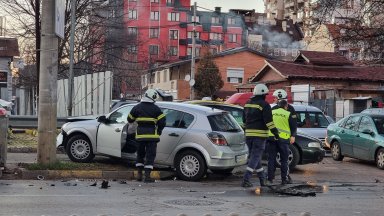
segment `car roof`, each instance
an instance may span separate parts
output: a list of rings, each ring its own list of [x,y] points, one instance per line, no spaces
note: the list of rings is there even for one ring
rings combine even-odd
[[[313,106],[307,105],[291,104],[294,108],[296,112],[305,111],[316,112],[320,112],[322,111],[318,108]]]
[[[226,112],[218,109],[213,109],[209,107],[199,105],[195,104],[184,103],[174,102],[157,101],[155,104],[165,106],[168,108],[175,108],[180,109],[191,112],[199,113],[207,115],[211,115],[212,114]],[[137,103],[135,104],[129,104],[122,106],[122,107],[130,105],[134,105],[139,104]]]
[[[186,101],[182,103],[195,104],[199,104],[210,105],[214,105],[225,106],[229,107],[244,108],[240,106],[235,104],[231,104],[223,102],[218,101],[202,100],[195,100],[191,101]]]

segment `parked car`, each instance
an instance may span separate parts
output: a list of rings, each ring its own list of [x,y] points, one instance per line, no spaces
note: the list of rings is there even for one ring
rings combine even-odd
[[[138,101],[138,100],[122,99],[118,100],[112,100],[111,103],[110,108],[110,112],[111,112],[124,105],[128,104],[137,103]]]
[[[369,108],[364,110],[360,113],[373,114],[377,114],[384,115],[384,108]]]
[[[294,145],[290,145],[290,149],[288,161],[290,169],[293,170],[297,165],[301,165],[311,163],[317,163],[323,160],[325,153],[324,149],[322,147],[322,141],[305,133],[298,131]],[[200,104],[198,105],[207,106],[213,108],[224,110],[232,114],[232,115],[240,125],[243,125],[243,118],[242,120],[243,112],[243,107],[236,105],[213,101],[189,101],[185,103]],[[280,167],[280,156],[278,153],[276,160],[277,163]],[[304,112],[306,111],[303,109],[298,109]]]
[[[157,104],[162,110],[166,116],[166,126],[163,131],[158,144],[155,164],[168,166],[176,169],[177,176],[183,180],[196,181],[202,178],[208,169],[215,173],[231,172],[236,167],[246,164],[248,155],[248,150],[245,143],[245,139],[243,130],[229,113],[221,110],[195,105],[171,102],[157,102]],[[129,153],[124,151],[126,137],[127,117],[130,111],[135,104],[127,104],[106,115],[100,116],[96,119],[71,122],[64,124],[61,129],[61,133],[58,135],[56,146],[63,146],[71,160],[77,162],[88,162],[92,160],[96,154],[100,154],[110,156],[135,160],[136,158],[136,153]]]
[[[328,126],[327,133],[327,141],[330,145],[333,159],[340,162],[345,156],[368,161],[375,161],[378,168],[384,169],[384,115],[360,113],[361,114],[352,114],[342,119],[335,123]]]

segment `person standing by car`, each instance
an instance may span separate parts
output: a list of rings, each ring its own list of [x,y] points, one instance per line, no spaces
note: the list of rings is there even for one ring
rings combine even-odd
[[[262,84],[257,84],[254,89],[253,94],[254,96],[246,103],[244,107],[243,120],[245,124],[245,132],[247,145],[251,146],[250,147],[250,158],[241,185],[243,187],[251,187],[254,185],[249,181],[255,169],[260,163],[263,152],[265,148],[266,139],[268,138],[270,129],[274,135],[277,140],[279,137],[278,131],[275,126],[272,119],[272,114],[270,105],[265,101],[267,95],[269,91],[266,85]],[[261,186],[264,186],[264,176],[262,176]]]
[[[275,175],[276,163],[276,156],[278,152],[280,153],[281,165],[281,178],[282,184],[286,184],[291,183],[291,178],[287,176],[289,176],[288,156],[289,154],[289,144],[293,144],[295,141],[295,135],[290,126],[293,125],[293,121],[297,121],[292,118],[292,113],[288,111],[288,102],[285,100],[280,100],[278,103],[277,108],[272,110],[273,121],[279,132],[280,140],[270,140],[268,148],[268,183],[272,184]],[[272,136],[272,132],[270,135]]]
[[[138,125],[136,130],[135,139],[139,142],[137,154],[136,169],[137,167],[138,173],[137,180],[141,182],[143,178],[142,173],[143,169],[145,171],[144,182],[149,183],[156,181],[150,177],[156,155],[157,142],[159,142],[161,133],[165,126],[165,116],[159,107],[154,103],[158,97],[158,93],[153,89],[150,89],[145,92],[145,96],[142,98],[140,103],[133,107],[127,119],[130,124],[136,121]],[[145,156],[145,162],[143,161]]]
[[[288,105],[288,110],[291,114],[291,116],[294,121],[291,122],[290,127],[292,136],[295,137],[297,132],[297,115],[295,110],[293,106],[289,104]],[[283,100],[287,100],[288,95],[286,91],[283,89],[278,89],[273,92],[274,99],[274,103],[277,104],[278,104],[279,101]],[[274,138],[271,134],[271,136],[267,141],[267,145],[266,147],[268,153],[269,151],[269,146],[274,140]],[[272,107],[272,110],[280,108],[278,107],[280,106],[276,106]],[[288,172],[288,179],[291,180],[291,178]],[[275,171],[274,169],[273,174]]]

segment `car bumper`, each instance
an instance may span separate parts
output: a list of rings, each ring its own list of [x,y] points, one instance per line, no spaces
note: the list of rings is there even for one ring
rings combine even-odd
[[[241,166],[247,163],[248,153],[248,149],[245,148],[245,150],[240,152],[232,153],[225,153],[219,154],[215,156],[211,156],[211,157],[208,162],[207,165],[209,169],[213,168],[214,169],[226,169]]]
[[[322,161],[325,155],[325,151],[324,149],[314,148],[305,148],[307,149],[303,149],[302,155],[302,159],[301,164],[317,163]]]

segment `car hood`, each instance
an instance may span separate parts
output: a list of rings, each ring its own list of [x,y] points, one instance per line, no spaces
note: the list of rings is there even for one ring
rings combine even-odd
[[[67,118],[67,122],[73,122],[82,121],[89,120],[93,120],[98,118],[98,116],[93,115],[89,115],[87,116],[80,116]]]
[[[297,131],[299,133],[304,134],[321,139],[324,139],[326,135],[326,132],[327,128],[298,128]]]

